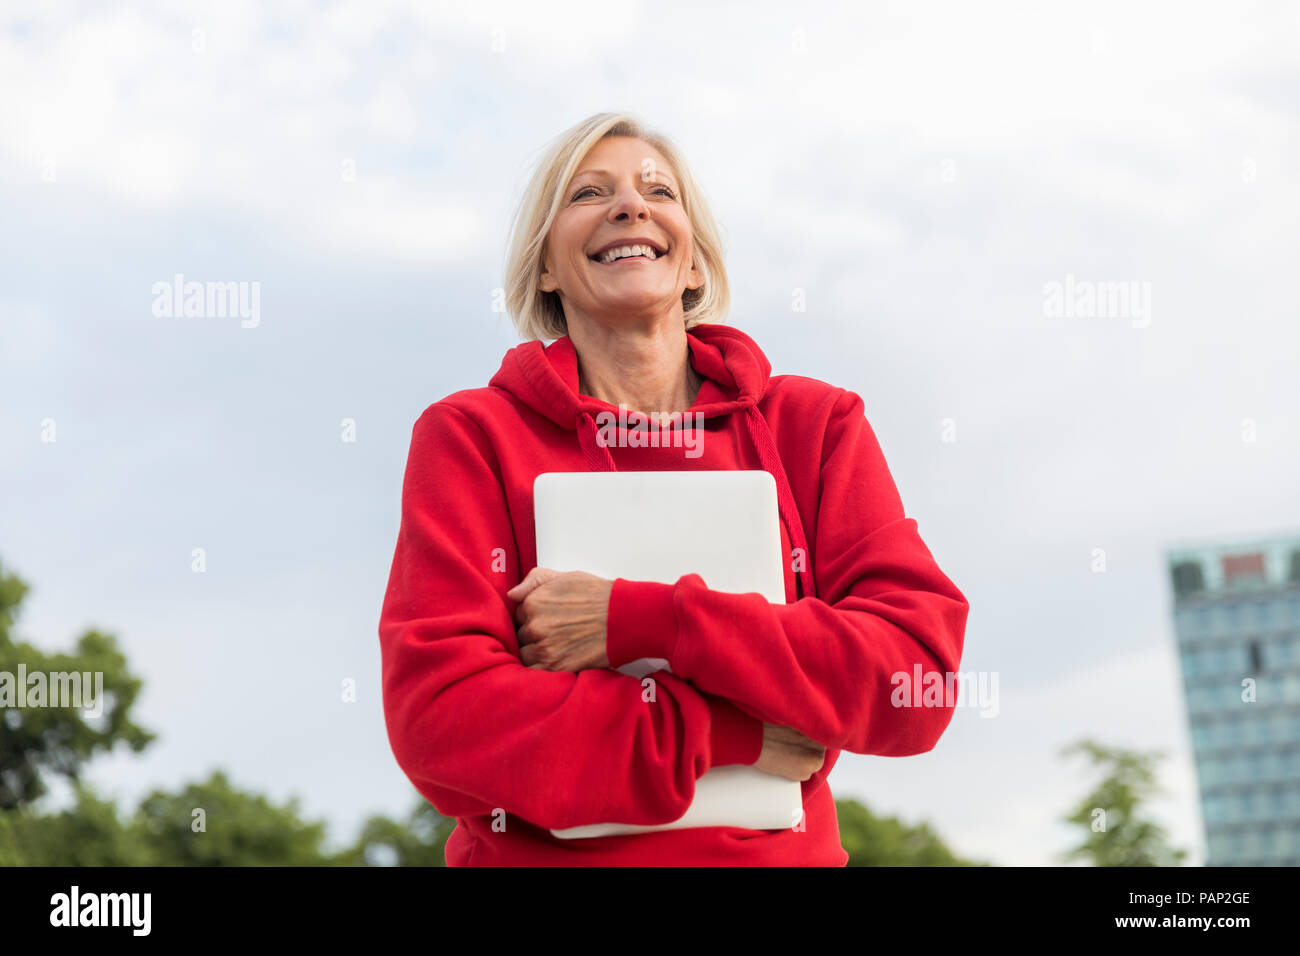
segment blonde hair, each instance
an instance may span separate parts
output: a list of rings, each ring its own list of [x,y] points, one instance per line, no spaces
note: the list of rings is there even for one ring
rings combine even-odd
[[[559,135],[546,147],[523,194],[512,225],[506,261],[505,306],[522,339],[558,338],[567,335],[567,325],[558,293],[538,289],[546,238],[575,170],[592,147],[604,137],[622,136],[640,139],[654,147],[668,160],[679,184],[679,198],[691,226],[695,265],[705,279],[700,289],[684,289],[682,299],[686,328],[702,322],[724,322],[730,307],[730,295],[720,232],[702,191],[692,175],[681,151],[664,135],[649,129],[630,114],[606,112],[594,115]]]

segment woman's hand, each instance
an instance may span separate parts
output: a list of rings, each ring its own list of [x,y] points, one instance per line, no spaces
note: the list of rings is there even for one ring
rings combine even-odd
[[[797,781],[807,780],[821,769],[825,760],[825,747],[791,728],[779,726],[764,722],[763,727],[764,734],[762,750],[757,761],[753,766],[757,769]]]
[[[583,572],[561,572],[539,567],[533,569],[520,583],[507,592],[507,598],[519,602],[515,615],[522,662],[531,668],[570,672],[609,666],[606,647],[608,605],[613,581]]]

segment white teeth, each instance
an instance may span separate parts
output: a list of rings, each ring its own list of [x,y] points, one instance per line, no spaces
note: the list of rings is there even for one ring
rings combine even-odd
[[[643,255],[652,260],[659,257],[653,247],[645,244],[612,248],[601,254],[598,260],[603,264],[607,264],[619,258],[637,255]]]

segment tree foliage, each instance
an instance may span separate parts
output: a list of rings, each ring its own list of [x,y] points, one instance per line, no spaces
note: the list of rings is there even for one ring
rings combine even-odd
[[[350,862],[360,865],[409,866],[445,866],[445,844],[456,824],[455,820],[441,816],[433,806],[421,797],[404,821],[396,821],[381,815],[372,816],[366,822],[356,843],[345,855]]]
[[[970,861],[955,856],[926,823],[911,827],[895,817],[877,817],[865,806],[856,800],[842,799],[836,802],[842,844],[849,855],[849,866],[980,866],[989,864]]]
[[[138,866],[153,863],[148,847],[129,824],[121,821],[115,801],[98,798],[84,783],[74,783],[75,800],[68,808],[56,813],[42,813],[28,806],[0,812],[0,866]]]
[[[1082,753],[1090,759],[1092,765],[1105,770],[1105,776],[1091,792],[1082,798],[1065,818],[1065,822],[1084,828],[1086,834],[1081,843],[1061,855],[1062,862],[1085,860],[1096,866],[1175,866],[1183,863],[1188,851],[1169,847],[1165,829],[1141,814],[1142,803],[1160,792],[1154,766],[1164,755],[1158,752],[1148,753],[1104,746],[1086,738],[1061,750],[1062,757]]]
[[[157,789],[142,800],[133,820],[133,829],[157,865],[212,866],[246,866],[269,865],[312,866],[333,865],[337,858],[325,850],[326,823],[302,820],[297,797],[278,807],[263,795],[246,792],[233,786],[222,771],[215,771],[203,782],[190,784],[174,794]]]
[[[88,717],[78,708],[3,706],[0,717],[0,812],[34,802],[47,792],[46,773],[76,781],[83,764],[97,754],[109,752],[120,743],[139,753],[156,737],[130,720],[130,712],[142,684],[130,671],[114,637],[94,630],[81,635],[72,654],[45,654],[31,644],[16,642],[11,632],[28,589],[24,581],[0,568],[0,672],[9,676],[5,690],[12,691],[20,672],[46,674],[57,673],[102,674],[102,717]]]

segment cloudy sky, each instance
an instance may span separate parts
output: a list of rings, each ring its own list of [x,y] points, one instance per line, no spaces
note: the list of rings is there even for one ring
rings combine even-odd
[[[0,12],[0,562],[33,585],[19,633],[54,650],[92,626],[117,634],[145,686],[136,718],[161,736],[146,754],[96,760],[91,779],[124,801],[226,768],[237,781],[327,820],[335,843],[351,839],[368,812],[406,813],[416,796],[388,749],[379,695],[378,616],[397,531],[400,484],[413,422],[432,401],[488,380],[516,335],[494,306],[509,219],[537,151],[555,134],[597,111],[627,109],[678,140],[725,227],[735,325],[758,339],[777,371],[813,376],[858,392],[921,535],[973,604],[962,668],[998,675],[998,715],[963,707],[934,752],[904,760],[843,754],[830,780],[837,794],[933,827],[958,853],[1005,864],[1049,864],[1072,836],[1058,821],[1093,779],[1056,752],[1081,736],[1165,753],[1158,817],[1198,863],[1204,848],[1162,554],[1170,544],[1300,529],[1295,288],[1300,21],[1287,5],[945,3],[783,4],[282,3],[23,3]],[[259,321],[156,316],[152,289],[175,277],[260,284]],[[1049,289],[1119,282],[1138,293],[1117,315],[1054,315]],[[341,680],[359,684],[356,704],[340,703]],[[206,573],[191,571],[193,549],[205,549]],[[342,420],[356,421],[356,442],[341,441]]]

